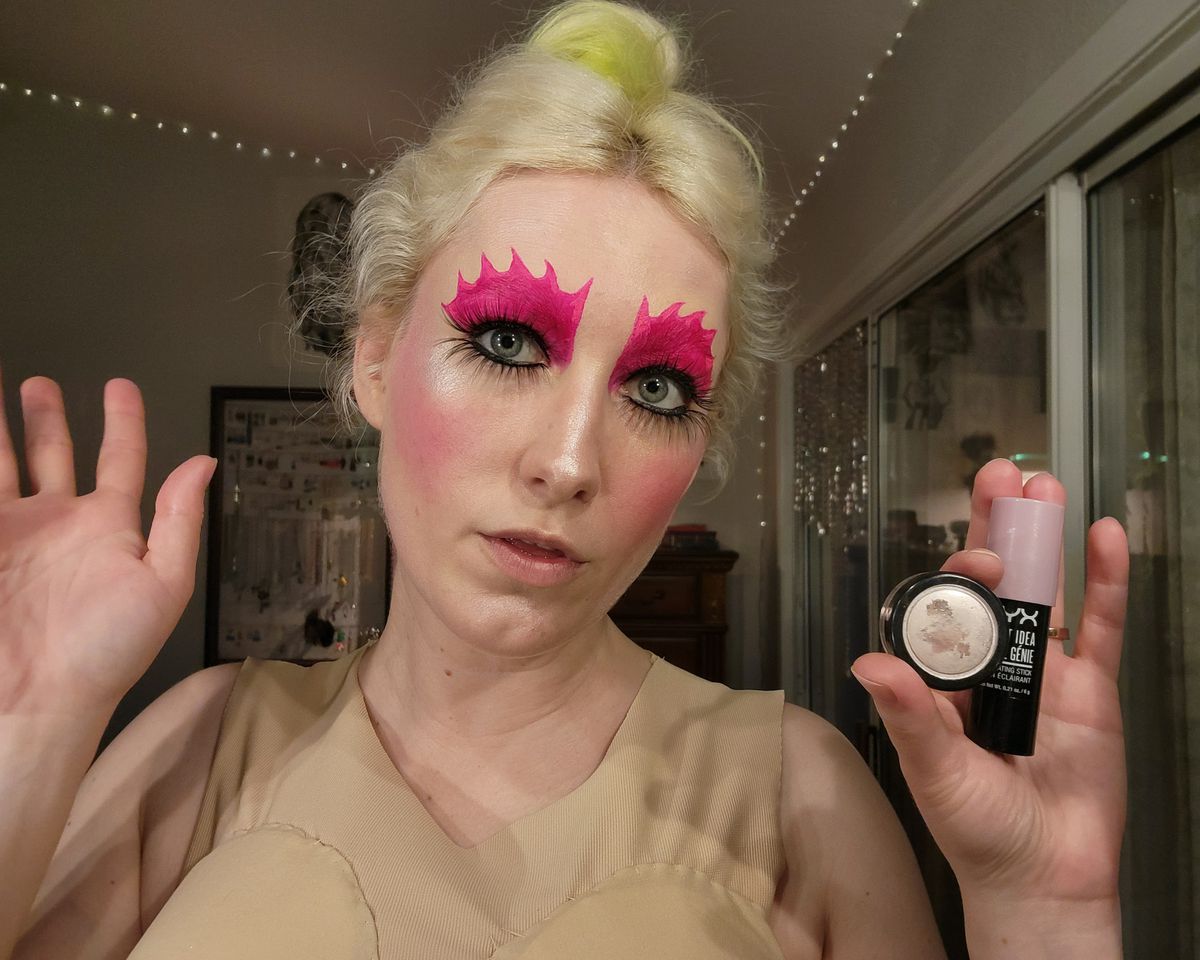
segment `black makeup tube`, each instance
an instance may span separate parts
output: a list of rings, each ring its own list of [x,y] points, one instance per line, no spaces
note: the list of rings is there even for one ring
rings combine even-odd
[[[968,719],[968,734],[974,742],[989,750],[1010,755],[1029,756],[1034,754],[1050,613],[1056,601],[1065,509],[1059,504],[1024,498],[997,498],[992,502],[987,546],[1004,561],[1004,576],[995,591],[1003,605],[1007,622],[1007,648],[994,674],[974,688]]]

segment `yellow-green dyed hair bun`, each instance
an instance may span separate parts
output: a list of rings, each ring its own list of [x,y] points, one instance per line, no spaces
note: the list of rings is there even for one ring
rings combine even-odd
[[[540,21],[528,39],[529,45],[563,59],[577,62],[614,83],[634,102],[660,101],[677,84],[683,60],[677,39],[665,24],[639,9],[605,0],[576,0],[555,8]]]

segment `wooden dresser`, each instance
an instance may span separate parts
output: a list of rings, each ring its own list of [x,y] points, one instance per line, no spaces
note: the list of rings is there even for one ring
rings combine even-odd
[[[645,569],[611,610],[610,615],[618,627],[637,643],[672,663],[709,680],[724,681],[724,639],[727,631],[726,610],[726,576],[739,556],[734,551],[690,552],[661,549],[654,555]]]

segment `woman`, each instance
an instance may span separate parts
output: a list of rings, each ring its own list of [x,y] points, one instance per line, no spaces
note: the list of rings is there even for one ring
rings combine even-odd
[[[349,303],[357,326],[340,389],[381,432],[380,499],[397,550],[393,603],[383,637],[348,659],[307,669],[257,661],[202,670],[161,697],[86,770],[108,716],[169,635],[191,591],[208,458],[186,461],[163,484],[148,540],[137,529],[146,441],[138,392],[127,380],[108,383],[96,492],[77,498],[61,393],[42,377],[22,385],[32,497],[19,498],[12,444],[0,437],[0,603],[10,627],[0,679],[1,845],[10,894],[0,906],[0,947],[16,956],[349,957],[929,957],[941,953],[914,861],[888,806],[852,749],[823,722],[767,693],[727,691],[655,660],[624,637],[605,614],[646,562],[705,454],[721,462],[733,414],[772,338],[762,272],[770,255],[753,156],[744,139],[706,103],[677,91],[679,48],[657,20],[618,4],[582,2],[555,9],[523,45],[494,57],[421,147],[407,152],[366,193],[355,216]],[[1093,528],[1085,612],[1075,658],[1051,651],[1038,756],[1017,762],[984,753],[965,739],[955,703],[933,695],[901,661],[871,654],[854,665],[894,738],[914,795],[961,882],[972,957],[1119,955],[1116,867],[1123,816],[1123,761],[1115,683],[1123,607],[1124,539],[1117,523]],[[1000,560],[982,549],[991,499],[1023,492],[1016,468],[996,461],[978,475],[968,547],[946,566],[995,584]],[[1029,480],[1024,495],[1062,500],[1062,487],[1046,475]]]

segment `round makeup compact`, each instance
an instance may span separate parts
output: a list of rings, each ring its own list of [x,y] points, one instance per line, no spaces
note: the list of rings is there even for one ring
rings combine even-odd
[[[880,637],[884,649],[909,663],[930,687],[946,690],[966,689],[988,678],[1003,657],[1006,619],[1001,600],[982,583],[958,574],[938,572],[919,574],[906,579],[894,587],[883,603],[880,614]]]

